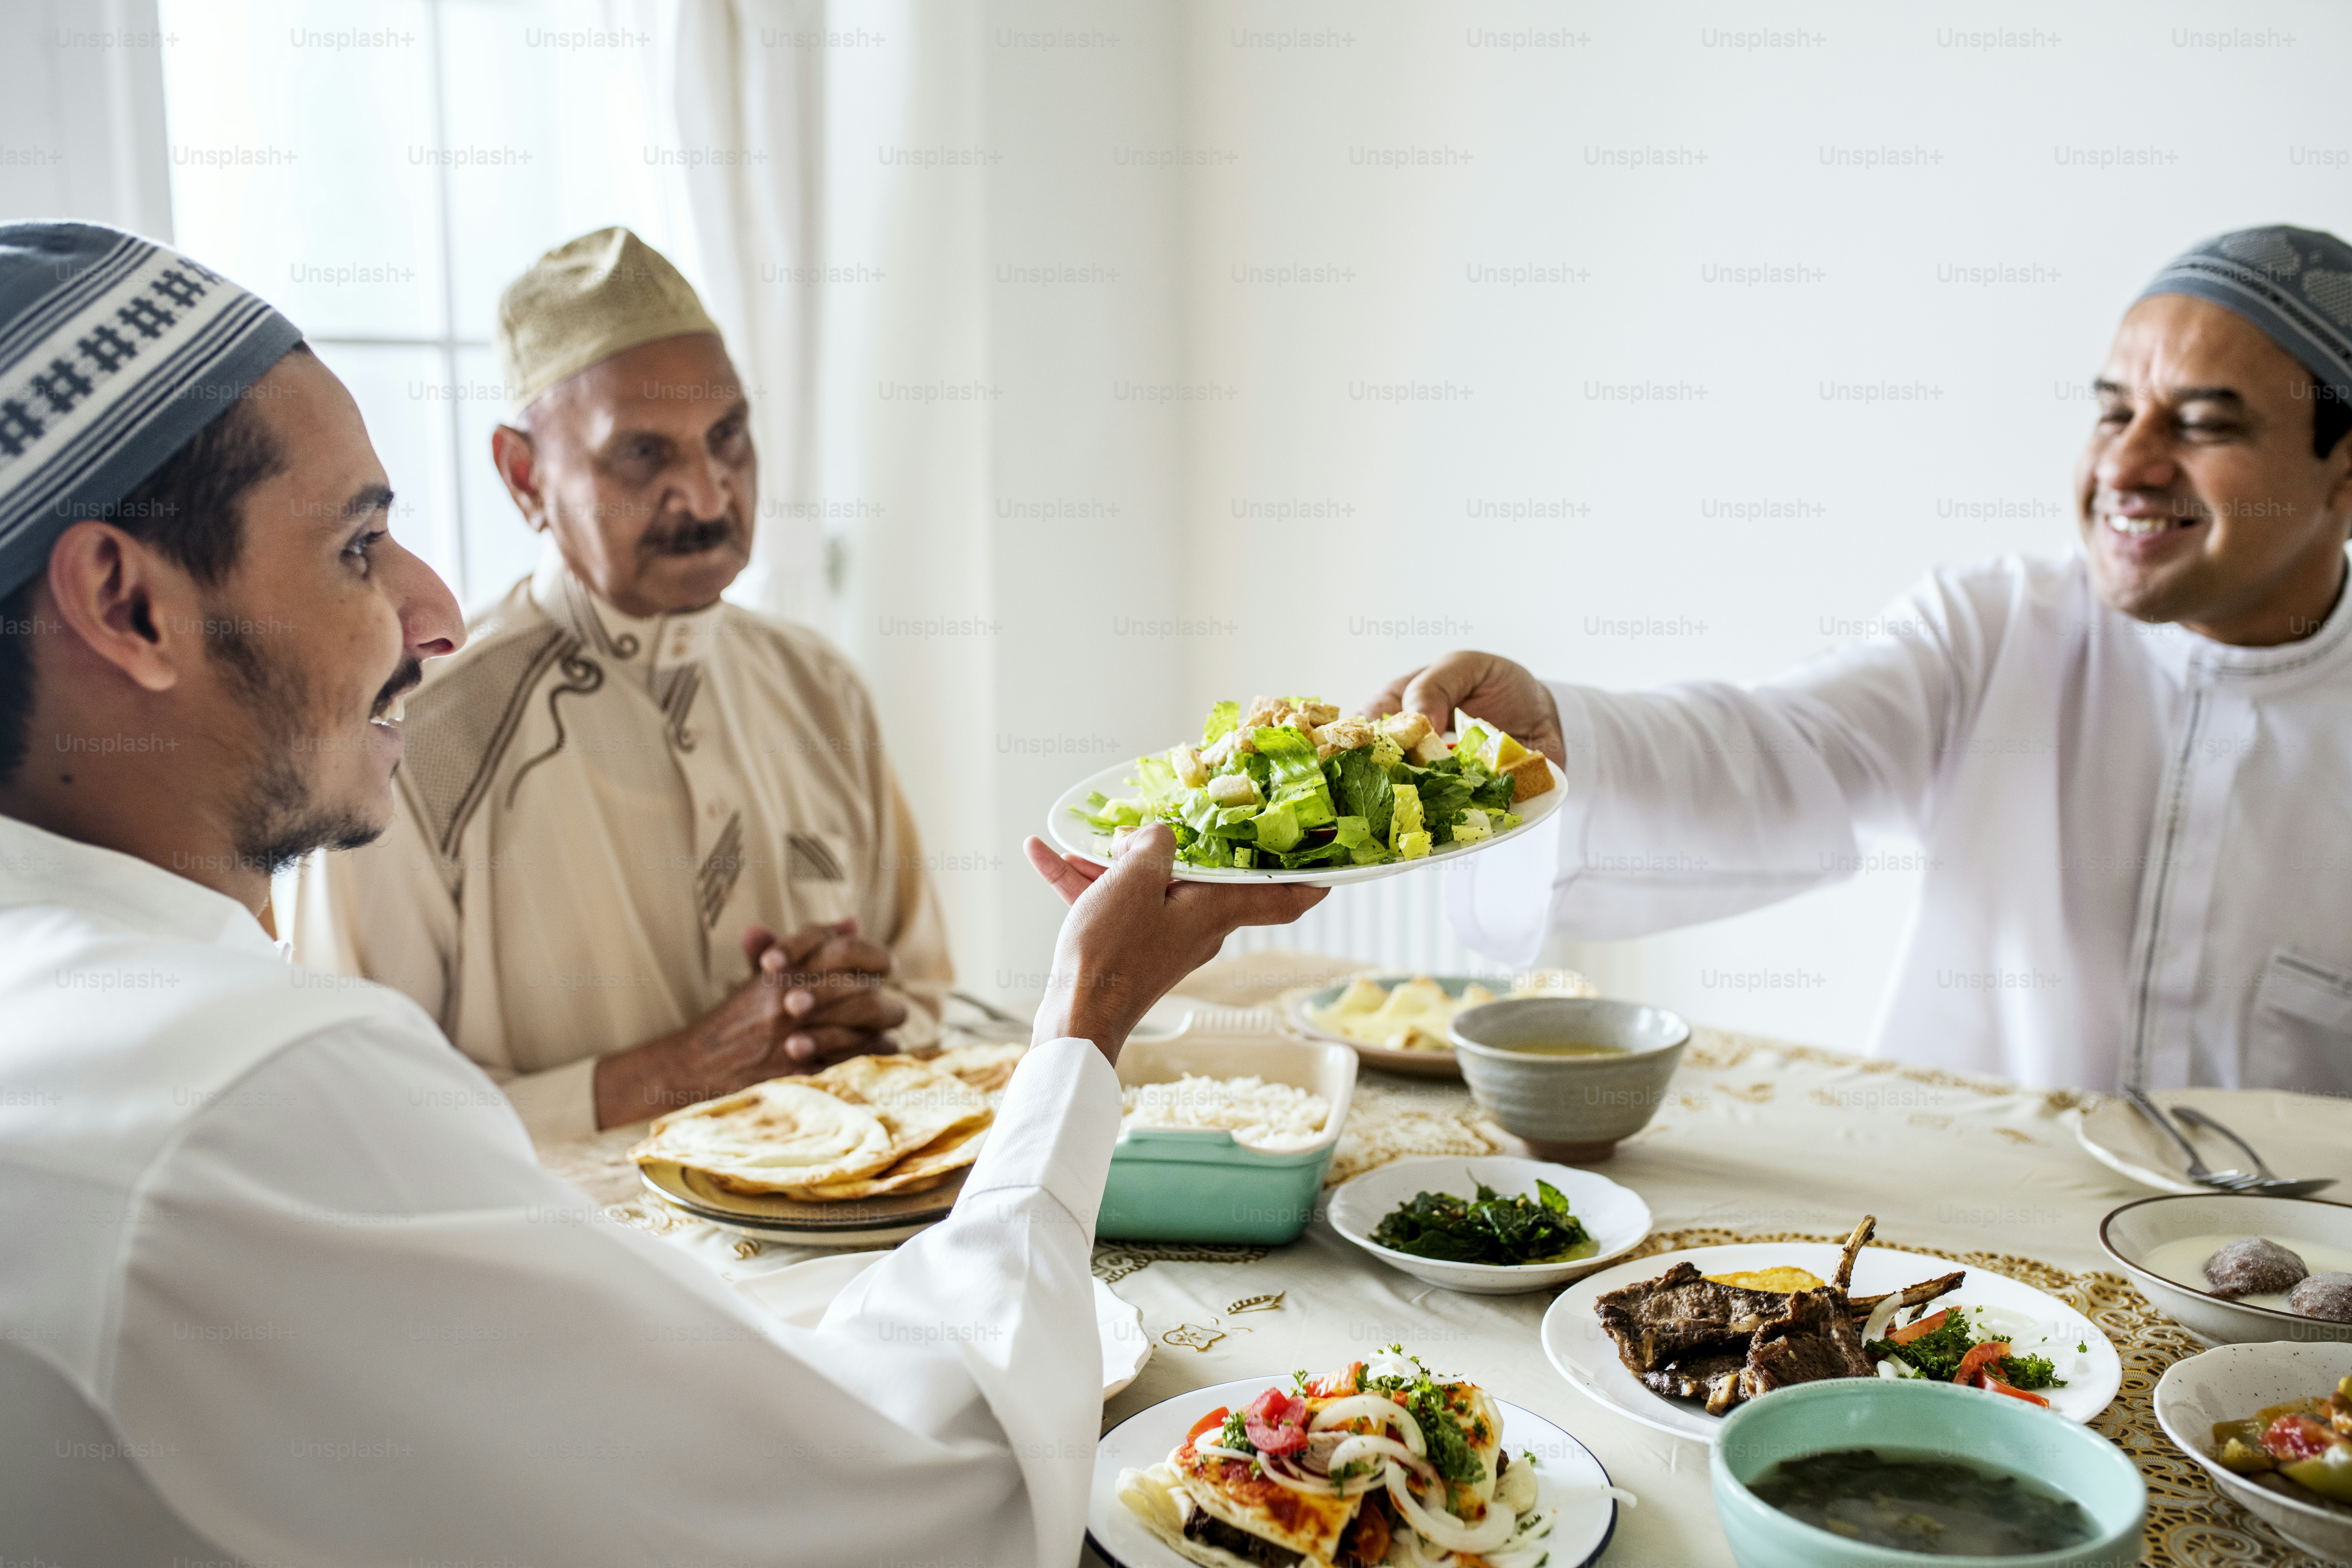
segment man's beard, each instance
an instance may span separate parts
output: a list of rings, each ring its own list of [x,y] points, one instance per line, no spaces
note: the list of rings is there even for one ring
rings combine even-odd
[[[372,842],[384,831],[349,807],[319,802],[310,773],[299,759],[305,750],[317,754],[318,746],[303,746],[302,726],[311,712],[311,680],[297,661],[265,653],[257,638],[236,629],[235,615],[218,617],[233,627],[207,647],[256,729],[256,769],[232,811],[231,828],[239,865],[262,868],[273,877],[289,868],[314,848],[353,849]],[[394,694],[414,684],[419,667],[407,659],[379,695],[380,710]]]

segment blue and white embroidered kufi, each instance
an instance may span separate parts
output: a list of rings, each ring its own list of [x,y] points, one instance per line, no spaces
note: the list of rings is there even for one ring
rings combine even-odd
[[[221,415],[301,338],[298,329],[267,302],[175,251],[133,234],[83,222],[43,221],[0,225],[0,596],[44,572],[53,542],[77,521],[103,517],[201,428]]]
[[[2167,264],[2140,296],[2168,293],[2186,294],[2217,303],[2251,321],[2342,402],[2352,403],[2352,246],[2330,233],[2273,225],[2221,235],[2204,241]]]

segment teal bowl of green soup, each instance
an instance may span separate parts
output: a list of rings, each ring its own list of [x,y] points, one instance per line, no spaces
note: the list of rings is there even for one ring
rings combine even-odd
[[[1710,1459],[1713,1495],[1734,1559],[1743,1568],[1856,1568],[1864,1564],[1941,1564],[1948,1568],[2121,1568],[2139,1562],[2147,1488],[2132,1460],[2090,1428],[2032,1405],[1984,1391],[1928,1382],[1849,1378],[1822,1381],[1773,1392],[1739,1407],[1725,1421]]]

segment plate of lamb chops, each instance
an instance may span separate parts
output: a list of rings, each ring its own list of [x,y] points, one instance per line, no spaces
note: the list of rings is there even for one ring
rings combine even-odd
[[[2042,1358],[2046,1377],[2032,1398],[2060,1415],[2084,1423],[2106,1406],[2121,1387],[2120,1358],[2091,1321],[2057,1298],[1985,1269],[1959,1269],[1945,1259],[1868,1246],[1875,1220],[1866,1216],[1844,1243],[1750,1243],[1652,1256],[1594,1273],[1562,1292],[1543,1320],[1541,1337],[1548,1358],[1572,1384],[1605,1406],[1657,1429],[1710,1443],[1730,1409],[1788,1385],[1839,1378],[1920,1374],[1910,1363],[1869,1348],[1910,1328],[1953,1321],[1982,1342],[2005,1342],[2015,1358]]]

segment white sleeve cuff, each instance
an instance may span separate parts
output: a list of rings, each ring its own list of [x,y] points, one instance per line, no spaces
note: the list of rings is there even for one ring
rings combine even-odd
[[[1066,1037],[1038,1045],[1025,1054],[1012,1079],[982,1151],[960,1196],[959,1204],[984,1192],[1033,1188],[1045,1191],[1081,1222],[1090,1239],[1119,1130],[1121,1098],[1118,1077],[1099,1051],[1088,1041]]]

